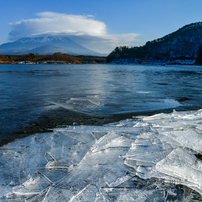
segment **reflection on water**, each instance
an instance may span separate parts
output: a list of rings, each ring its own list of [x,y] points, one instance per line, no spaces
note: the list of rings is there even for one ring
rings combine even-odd
[[[1,115],[0,122],[0,128],[3,135],[13,132],[26,123],[32,122],[38,118],[45,109],[49,111],[60,108],[76,112],[83,112],[95,116],[108,116],[113,114],[139,112],[164,109],[189,108],[201,108],[202,74],[202,68],[197,66],[170,66],[118,65],[99,65],[94,65],[0,65],[0,111]]]

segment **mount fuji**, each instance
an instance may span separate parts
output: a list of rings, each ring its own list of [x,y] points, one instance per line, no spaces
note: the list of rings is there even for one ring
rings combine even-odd
[[[31,53],[37,53],[42,55],[49,54],[53,54],[54,52],[58,52],[70,54],[75,55],[88,55],[99,56],[103,55],[99,53],[86,48],[70,39],[68,37],[58,36],[39,36],[41,37],[29,38],[22,38],[16,41],[7,43],[0,45],[0,54],[11,55],[17,55]]]

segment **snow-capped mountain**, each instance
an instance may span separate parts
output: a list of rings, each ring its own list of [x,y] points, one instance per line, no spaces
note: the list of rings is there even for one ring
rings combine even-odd
[[[26,52],[24,52],[28,54],[31,53],[37,54],[36,53],[41,55],[52,54],[56,53],[57,52],[69,54],[73,55],[73,53],[63,48],[54,46],[47,45],[43,45],[45,46],[42,46],[29,50]]]
[[[54,49],[58,52],[67,53],[77,55],[94,55],[98,56],[101,54],[94,51],[92,51],[88,49],[73,41],[67,37],[59,36],[40,36],[42,37],[28,38],[22,38],[16,41],[7,43],[0,45],[0,54],[8,54],[12,55],[17,54],[32,53],[30,52],[36,53],[43,54],[47,54],[47,52],[53,53]],[[47,50],[50,49],[50,51]]]
[[[144,46],[128,48],[129,47],[118,47],[108,56],[107,61],[110,62],[115,62],[119,63],[124,62],[154,62],[156,61],[172,63],[172,62],[177,63],[177,62],[182,63],[186,61],[188,63],[194,63],[197,57],[198,50],[200,45],[202,45],[202,21],[197,23],[193,23],[185,26],[172,33],[165,36],[161,38],[151,41],[147,42]]]

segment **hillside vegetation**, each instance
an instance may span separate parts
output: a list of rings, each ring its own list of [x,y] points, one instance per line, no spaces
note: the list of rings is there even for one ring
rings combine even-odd
[[[130,48],[125,46],[121,47],[117,47],[111,52],[107,58],[108,63],[154,63],[160,62],[169,63],[184,63],[193,64],[197,57],[197,53],[200,45],[202,45],[202,21],[197,23],[193,23],[185,26],[176,31],[161,38],[152,41],[148,41],[144,46],[136,47],[132,47]]]
[[[200,46],[199,49],[197,58],[195,64],[198,65],[202,65],[202,46]]]
[[[24,62],[25,63],[57,63],[66,64],[64,63],[70,64],[68,63],[75,64],[94,63],[105,63],[106,61],[106,57],[90,56],[76,56],[67,54],[59,53],[55,53],[52,55],[41,55],[35,54],[29,53],[31,54],[21,55],[0,55],[0,64],[5,64],[20,63]]]

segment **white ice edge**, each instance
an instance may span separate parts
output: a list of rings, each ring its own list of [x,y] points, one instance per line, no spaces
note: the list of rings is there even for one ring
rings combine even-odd
[[[115,201],[123,200],[128,201],[132,200],[146,201],[148,197],[157,198],[164,200],[168,197],[178,197],[170,184],[172,182],[179,184],[185,185],[202,195],[202,161],[196,158],[195,154],[202,152],[202,110],[197,111],[179,112],[175,112],[168,114],[158,114],[151,116],[141,116],[136,119],[130,119],[102,126],[70,126],[66,128],[55,129],[52,133],[35,134],[3,146],[0,150],[0,197],[1,201],[11,201],[16,198],[19,201],[38,201],[108,201],[113,194]],[[158,179],[153,182],[153,188],[140,189],[135,185],[153,178]],[[163,180],[168,183],[163,186],[159,180]],[[194,193],[190,192],[188,197]],[[144,186],[148,186],[146,182]]]

